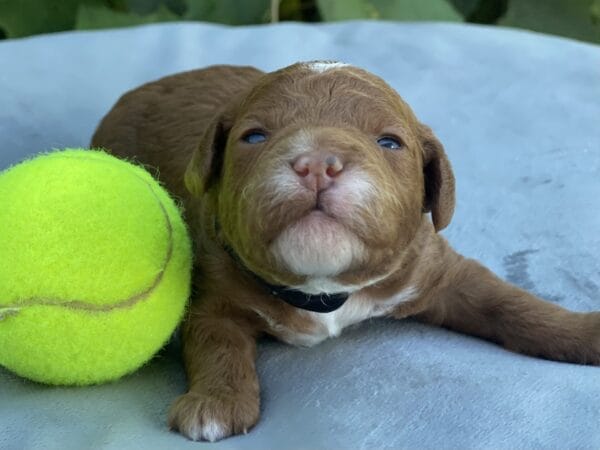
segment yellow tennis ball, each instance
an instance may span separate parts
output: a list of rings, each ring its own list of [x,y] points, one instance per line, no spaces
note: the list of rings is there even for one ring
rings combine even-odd
[[[149,360],[167,341],[182,317],[189,294],[192,257],[190,241],[179,209],[163,188],[143,169],[102,152],[72,149],[44,154],[8,169],[0,174],[0,364],[19,375],[40,382],[52,384],[85,385],[113,380],[133,371]]]

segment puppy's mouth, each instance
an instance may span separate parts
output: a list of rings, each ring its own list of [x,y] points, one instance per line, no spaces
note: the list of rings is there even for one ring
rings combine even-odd
[[[318,198],[280,233],[271,246],[271,251],[289,270],[298,275],[328,277],[337,275],[348,269],[361,258],[364,253],[364,244],[332,211],[330,202],[322,201]]]
[[[322,192],[318,192],[316,196],[314,204],[311,210],[308,211],[308,214],[313,214],[311,213],[319,212],[328,216],[332,218],[336,218],[331,213],[327,203],[324,199],[324,196]]]
[[[316,193],[312,204],[307,209],[304,217],[313,215],[316,217],[326,217],[337,221],[340,219],[333,213],[332,203],[332,199],[330,195],[327,191],[322,191],[317,193]]]
[[[337,236],[341,239],[348,234],[354,234],[351,218],[356,218],[356,212],[353,205],[334,188],[329,188],[316,192],[304,192],[297,204],[297,209],[289,215],[287,225],[283,230],[293,228],[297,234],[301,235],[309,241],[313,238],[317,241],[320,234],[324,243],[332,236]],[[334,253],[336,245],[331,241],[330,253]]]
[[[317,225],[322,229],[319,231],[325,231],[321,228],[328,227],[343,227],[344,225],[339,222],[336,217],[335,217],[326,211],[316,207],[308,211],[295,223],[299,225],[313,226]]]
[[[322,239],[323,243],[328,242],[331,246],[330,251],[334,253],[335,244],[330,239],[331,235],[336,235],[340,233],[350,233],[351,231],[346,225],[342,219],[335,214],[335,205],[330,201],[325,201],[318,195],[314,203],[309,206],[292,221],[288,224],[287,230],[291,228],[308,243],[312,240],[317,240]]]

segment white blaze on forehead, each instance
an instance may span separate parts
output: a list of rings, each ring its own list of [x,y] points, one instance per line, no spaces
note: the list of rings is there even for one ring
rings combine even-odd
[[[349,66],[349,64],[344,63],[340,62],[330,61],[318,61],[316,62],[307,63],[306,66],[311,70],[317,73],[322,73],[326,71],[343,67]]]

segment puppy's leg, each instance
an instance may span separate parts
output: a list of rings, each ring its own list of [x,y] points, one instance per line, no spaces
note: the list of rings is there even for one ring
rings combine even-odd
[[[183,328],[183,353],[188,381],[188,392],[177,399],[172,406],[169,415],[169,426],[193,440],[204,440],[215,441],[233,434],[245,433],[257,422],[259,415],[259,385],[255,369],[256,333],[251,324],[231,311],[207,311],[204,306],[212,299],[204,296],[201,301],[191,306],[191,310]]]
[[[501,280],[488,270],[475,261],[458,257],[453,263],[450,270],[442,277],[443,281],[430,294],[429,307],[416,318],[461,332],[481,337],[498,343],[511,350],[548,359],[584,364],[600,365],[600,312],[586,313],[571,312],[556,305],[544,301],[524,291]]]

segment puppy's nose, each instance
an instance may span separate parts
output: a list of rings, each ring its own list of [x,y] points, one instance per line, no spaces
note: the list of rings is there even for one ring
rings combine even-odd
[[[334,180],[343,170],[343,164],[337,156],[330,154],[312,153],[310,154],[305,154],[296,159],[292,164],[293,169],[298,175],[302,184],[309,189],[318,192],[327,188],[332,184]]]

